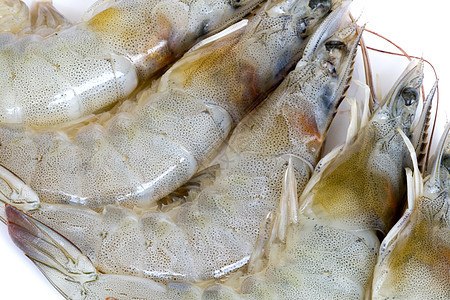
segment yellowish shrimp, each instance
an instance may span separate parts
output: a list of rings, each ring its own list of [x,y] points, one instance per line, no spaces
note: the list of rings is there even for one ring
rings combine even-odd
[[[449,197],[450,175],[450,143],[449,126],[448,124],[439,146],[440,150],[428,175],[423,183],[419,170],[415,168],[413,176],[409,171],[408,182],[408,207],[400,220],[383,241],[374,274],[372,292],[372,299],[450,299],[450,201]]]
[[[319,156],[324,136],[338,105],[348,87],[359,38],[354,24],[340,24],[346,16],[346,4],[336,9],[322,24],[311,38],[300,61],[275,92],[260,106],[238,125],[229,142],[225,155],[227,161],[222,161],[215,181],[194,196],[186,203],[170,208],[167,212],[153,211],[141,215],[118,206],[109,205],[101,214],[75,206],[42,204],[38,209],[28,211],[32,216],[51,226],[80,247],[81,251],[48,227],[8,206],[9,225],[15,240],[37,263],[65,297],[72,299],[104,299],[110,297],[118,299],[164,299],[225,297],[237,289],[234,297],[253,298],[258,296],[234,286],[218,288],[203,280],[220,278],[239,269],[257,269],[258,251],[252,255],[259,236],[266,237],[266,214],[274,212],[283,194],[282,182],[301,191],[305,185]],[[272,6],[269,12],[274,13],[292,5],[298,8],[308,1],[284,1]],[[297,179],[285,178],[286,164]],[[78,262],[68,273],[66,259]],[[314,3],[325,8],[332,4],[326,0]],[[44,241],[46,233],[57,243]],[[294,191],[293,199],[299,195]],[[173,283],[173,279],[184,283]],[[60,256],[64,251],[68,256]]]
[[[193,1],[183,0],[172,1],[148,0],[99,0],[88,11],[80,23],[60,30],[52,34],[31,34],[27,31],[17,36],[7,33],[0,34],[0,123],[17,123],[38,126],[48,126],[72,121],[106,108],[129,95],[136,87],[139,81],[143,81],[187,51],[200,37],[218,30],[241,18],[263,0],[228,1],[198,0]],[[15,31],[29,23],[27,10],[21,0],[0,0],[0,20],[19,20],[8,30]],[[45,9],[37,10],[37,22],[51,23],[50,13]]]
[[[345,146],[333,151],[320,162],[311,180],[301,196],[298,223],[290,226],[286,235],[286,244],[270,249],[269,262],[265,275],[270,274],[269,278],[261,278],[255,275],[250,287],[258,292],[261,297],[268,291],[275,290],[286,299],[363,299],[368,290],[380,242],[376,234],[386,234],[395,221],[395,214],[402,205],[404,157],[406,150],[399,131],[409,132],[411,124],[417,105],[422,78],[422,63],[407,69],[388,95],[384,105],[377,110],[369,122],[367,117],[368,105],[365,106],[365,114],[361,121],[362,129],[358,132],[356,124],[358,119],[354,117]]]

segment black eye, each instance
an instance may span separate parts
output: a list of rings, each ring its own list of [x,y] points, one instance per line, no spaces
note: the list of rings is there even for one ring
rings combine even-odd
[[[230,5],[234,8],[237,8],[243,5],[242,4],[241,2],[244,2],[241,0],[229,0]]]
[[[404,88],[401,93],[401,95],[404,100],[406,106],[410,106],[411,105],[416,101],[417,101],[419,96],[417,90],[413,88],[411,88],[407,87],[409,88]]]
[[[345,48],[345,44],[343,42],[339,41],[329,41],[325,43],[326,50],[329,51],[333,49],[336,49],[341,50]]]
[[[321,8],[330,9],[332,5],[331,0],[310,0],[309,2],[309,6],[311,9],[315,9],[321,7]]]

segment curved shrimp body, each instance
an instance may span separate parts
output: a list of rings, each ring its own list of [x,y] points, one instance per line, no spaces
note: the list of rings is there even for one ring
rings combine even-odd
[[[337,30],[346,12],[345,7],[339,7],[322,24],[311,38],[301,61],[269,98],[238,125],[230,140],[225,154],[214,182],[196,195],[191,195],[190,201],[164,212],[158,211],[145,213],[141,215],[118,206],[107,206],[101,214],[74,206],[41,204],[40,208],[27,212],[33,217],[49,225],[76,244],[94,263],[95,268],[106,274],[125,274],[150,278],[160,281],[175,280],[189,282],[222,277],[247,264],[255,246],[258,236],[265,236],[267,232],[259,229],[268,213],[275,211],[282,194],[281,183],[288,163],[298,179],[294,183],[300,190],[304,187],[319,156],[321,143],[334,113],[348,86],[359,37],[353,24]],[[92,298],[104,289],[101,285],[110,286],[113,291],[109,296],[119,297],[115,295],[132,281],[140,284],[147,282],[150,288],[155,287],[151,280],[115,275],[110,275],[105,283],[102,276],[87,289]],[[28,233],[24,232],[16,217],[8,217],[12,234],[20,240],[29,238]],[[200,288],[186,285],[185,295]],[[70,290],[69,285],[61,284],[60,289]],[[51,275],[52,279],[59,285],[59,280]],[[205,290],[206,295],[216,288]],[[128,292],[129,297],[138,295]],[[161,297],[171,299],[169,294]],[[138,291],[147,291],[146,286]],[[161,292],[162,287],[152,292]],[[203,287],[208,283],[198,283]],[[323,1],[326,5],[332,2]],[[280,9],[276,5],[272,9]]]
[[[1,42],[0,51],[0,123],[20,123],[38,126],[46,126],[69,122],[88,115],[110,106],[118,100],[128,96],[136,87],[139,81],[143,81],[163,67],[172,62],[190,48],[203,35],[220,29],[243,16],[258,4],[261,0],[229,1],[179,1],[135,0],[107,1],[98,1],[86,14],[83,22],[49,35],[27,34],[17,38],[8,37],[7,42]]]
[[[408,181],[408,188],[414,192],[408,194],[408,208],[401,219],[383,241],[382,246],[374,274],[372,294],[372,299],[450,299],[450,201],[449,197],[450,175],[450,140],[447,129],[440,144],[441,149],[439,154],[436,158],[431,174],[426,178],[422,189],[422,180],[417,180],[420,186],[416,188],[415,177]],[[414,177],[421,176],[416,170]]]
[[[272,86],[279,82],[287,71],[300,58],[305,39],[318,25],[330,8],[311,8],[302,1],[280,10],[276,3],[252,18],[248,25],[190,52],[167,71],[156,88],[143,94],[136,105],[111,117],[106,121],[91,124],[81,127],[71,137],[67,132],[56,130],[33,130],[27,127],[14,125],[0,125],[0,163],[15,174],[36,191],[43,202],[81,205],[101,209],[104,205],[119,203],[128,207],[138,206],[145,207],[153,205],[155,201],[171,192],[189,179],[224,140],[232,127],[254,106],[261,100]]]
[[[282,299],[362,299],[369,285],[376,259],[379,243],[376,232],[386,233],[393,224],[395,211],[399,208],[402,197],[402,174],[406,149],[397,128],[408,133],[412,117],[417,106],[418,90],[421,84],[422,72],[420,65],[406,73],[392,91],[385,105],[376,111],[370,121],[358,134],[353,142],[349,141],[341,150],[334,151],[320,162],[316,171],[300,198],[300,206],[298,223],[290,226],[286,235],[286,245],[272,245],[267,269],[262,275],[258,274],[249,280],[247,289],[254,290],[263,298],[276,292]]]

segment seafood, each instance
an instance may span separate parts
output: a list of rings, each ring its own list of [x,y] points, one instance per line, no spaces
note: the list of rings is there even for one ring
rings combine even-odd
[[[372,294],[372,299],[450,299],[450,201],[449,197],[450,175],[450,145],[449,130],[450,126],[448,124],[440,143],[440,150],[428,175],[423,182],[419,171],[416,167],[413,174],[408,176],[408,207],[400,220],[383,241],[374,274]]]
[[[25,126],[10,124],[0,124],[0,163],[4,168],[0,168],[0,175],[8,183],[11,179],[11,171],[35,191],[43,203],[66,203],[100,209],[105,205],[119,203],[124,206],[146,208],[154,205],[157,200],[171,192],[191,178],[222,143],[233,126],[254,106],[263,99],[271,87],[278,83],[299,58],[307,36],[313,32],[331,9],[331,0],[321,2],[304,0],[299,2],[273,3],[252,18],[246,26],[235,30],[216,40],[197,47],[178,61],[162,76],[156,88],[145,91],[136,104],[123,105],[127,108],[94,122],[70,132],[56,129],[38,130]],[[22,201],[17,193],[6,185],[3,194],[17,203]],[[34,197],[31,202],[39,201]],[[27,203],[32,206],[37,203]]]
[[[93,5],[83,17],[83,21],[70,27],[59,30],[53,34],[20,34],[16,36],[10,33],[3,33],[0,38],[0,123],[17,123],[44,127],[73,121],[91,114],[110,106],[129,95],[134,91],[139,81],[143,82],[160,69],[172,62],[186,51],[201,37],[221,29],[242,17],[263,0],[221,1],[208,0],[186,1],[132,0],[100,0]],[[24,7],[20,0],[1,0],[0,9],[17,6]],[[10,13],[1,11],[0,19],[16,18],[16,13],[23,15],[24,9],[12,9]],[[51,23],[44,13],[37,16],[38,21]]]
[[[285,235],[286,244],[270,247],[268,267],[262,275],[256,275],[251,279],[247,279],[247,290],[257,293],[258,297],[270,299],[275,295],[282,299],[329,299],[333,298],[354,299],[362,299],[368,287],[376,258],[379,242],[376,232],[384,234],[388,231],[394,221],[394,212],[401,206],[403,159],[405,149],[398,129],[408,131],[418,101],[418,90],[421,84],[422,72],[420,65],[409,69],[388,96],[386,103],[374,113],[372,118],[357,134],[354,125],[350,127],[347,143],[322,159],[301,197],[297,225],[294,218]]]
[[[282,281],[273,283],[287,298],[289,294],[296,293],[299,298],[312,299],[329,299],[333,298],[354,299],[362,299],[368,290],[380,242],[376,233],[383,235],[387,233],[395,221],[396,213],[402,205],[404,158],[406,149],[399,131],[409,132],[419,98],[419,89],[422,83],[422,63],[413,66],[409,66],[387,96],[384,104],[376,110],[368,122],[368,105],[366,103],[359,127],[356,117],[352,119],[346,142],[343,146],[331,152],[319,162],[315,172],[299,200],[300,204],[298,224],[292,227],[286,238],[286,246],[283,250],[282,260],[278,257],[274,258],[272,272],[282,279],[296,282],[296,288],[282,290]]]
[[[4,0],[0,2],[0,32],[9,32],[14,34],[20,31],[29,26],[29,10],[27,6],[24,2],[20,1],[12,0]]]
[[[71,24],[53,5],[51,1],[39,2],[34,2],[30,10],[24,2],[18,0],[5,0],[0,2],[0,34],[0,45],[6,44],[18,37],[32,34],[36,34],[44,37],[71,26]]]
[[[242,281],[241,292],[250,299],[362,299],[368,290],[379,244],[376,230],[383,234],[393,225],[395,208],[400,209],[402,168],[405,164],[403,160],[405,150],[400,131],[408,131],[417,106],[419,90],[422,80],[422,70],[420,65],[409,68],[388,95],[386,103],[376,111],[370,121],[363,117],[361,123],[362,128],[358,133],[356,125],[351,125],[346,144],[332,152],[320,161],[313,176],[300,197],[300,208],[298,214],[287,218],[289,202],[280,204],[270,237],[260,244],[262,256],[268,259],[266,268]],[[210,288],[209,293],[222,293],[219,299],[225,294],[238,296],[233,289],[215,286],[214,291]],[[296,202],[296,194],[291,192],[286,198]],[[288,168],[286,177],[296,177]],[[276,222],[282,219],[291,219],[283,222]]]
[[[436,5],[426,5],[422,2],[416,1],[393,1],[377,0],[364,3],[369,7],[362,18],[369,14],[369,27],[380,32],[384,30],[384,34],[398,41],[403,45],[406,45],[405,49],[412,49],[417,53],[422,53],[426,57],[437,63],[436,67],[440,74],[441,82],[445,83],[447,74],[444,70],[446,65],[442,55],[446,48],[444,44],[438,45],[446,39],[437,38],[433,33],[441,31],[430,31],[429,28],[442,28],[441,22],[445,19],[446,9],[436,9]],[[26,299],[30,298],[45,299],[60,299],[60,296],[48,286],[41,275],[34,272],[30,264],[25,265],[28,261],[23,259],[23,255],[14,252],[6,237],[4,229],[0,234],[0,251],[2,255],[0,261],[1,268],[0,277],[2,284],[2,297],[6,299]],[[395,72],[402,68],[400,63],[401,59],[391,59],[385,55],[381,56],[371,53],[372,65],[380,75],[382,89],[391,84],[389,77],[396,76]],[[410,20],[422,20],[412,31],[403,26],[395,26],[394,19],[401,24],[409,24]],[[448,106],[440,104],[439,114],[444,113]],[[444,84],[441,89],[441,96],[447,91]],[[338,127],[338,131],[343,131],[342,127]],[[332,136],[336,135],[336,131],[332,131]],[[375,41],[369,41],[372,46]],[[357,8],[354,14],[358,15]],[[354,2],[352,10],[356,7]],[[438,124],[436,130],[440,129]],[[420,39],[420,46],[417,45]],[[428,26],[420,26],[424,24]]]
[[[144,295],[148,289],[156,288],[145,297],[158,297],[155,293],[167,291],[163,285],[141,277],[146,277],[161,282],[174,280],[188,284],[215,278],[221,278],[249,263],[251,268],[256,269],[254,261],[249,260],[260,235],[263,240],[268,232],[259,229],[267,214],[275,211],[282,195],[284,175],[287,165],[297,179],[286,183],[301,191],[305,185],[319,156],[324,136],[337,107],[348,87],[359,38],[354,24],[344,24],[342,29],[337,30],[345,16],[347,3],[334,11],[322,24],[311,38],[299,63],[269,98],[239,124],[230,139],[225,154],[227,161],[221,163],[215,181],[204,188],[185,203],[170,207],[167,212],[153,211],[139,215],[132,211],[114,205],[107,206],[101,214],[80,207],[42,204],[38,209],[27,211],[31,216],[49,225],[81,248],[81,252],[69,242],[41,223],[27,216],[22,217],[13,207],[7,205],[9,228],[15,241],[31,256],[66,297],[73,298],[80,294],[89,299],[112,297],[127,299]],[[67,273],[65,258],[60,256],[63,251],[71,256],[70,260],[86,262],[86,267],[79,265]],[[59,279],[79,271],[70,284],[65,284]],[[132,283],[143,286],[134,291],[127,290]],[[44,241],[47,230],[56,242]],[[28,245],[33,239],[37,242],[34,252]],[[193,285],[186,293],[199,291]],[[279,2],[280,7],[290,2]],[[48,243],[52,244],[49,249],[44,245]],[[295,191],[294,200],[299,195]],[[105,289],[112,290],[105,294]]]

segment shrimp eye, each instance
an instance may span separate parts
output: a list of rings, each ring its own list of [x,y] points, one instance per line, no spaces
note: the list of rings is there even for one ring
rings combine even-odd
[[[419,96],[417,90],[413,88],[404,88],[401,93],[401,95],[404,101],[406,106],[409,106],[413,104],[417,100]]]
[[[331,0],[310,0],[309,2],[309,6],[311,9],[315,9],[320,7],[328,10],[330,9],[332,5]]]
[[[230,5],[234,8],[237,8],[241,6],[244,1],[240,0],[229,0]]]
[[[325,47],[327,51],[332,51],[330,50],[336,49],[340,50],[344,49],[345,45],[343,42],[339,41],[329,41],[325,43]]]

